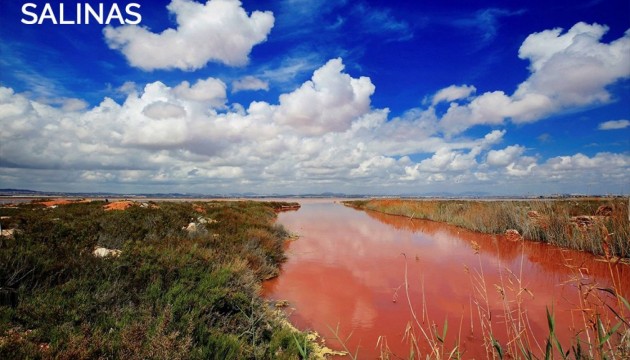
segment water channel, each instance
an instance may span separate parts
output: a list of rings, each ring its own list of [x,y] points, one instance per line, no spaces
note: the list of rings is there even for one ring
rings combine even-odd
[[[582,294],[586,286],[612,287],[610,271],[621,279],[628,278],[630,269],[627,265],[610,266],[591,255],[533,242],[509,242],[501,236],[480,234],[445,224],[361,211],[346,207],[334,200],[303,200],[299,211],[281,213],[277,221],[300,238],[287,244],[288,261],[284,264],[280,276],[263,284],[263,295],[269,299],[289,301],[289,320],[300,329],[316,330],[333,349],[341,346],[335,339],[334,330],[343,339],[347,347],[361,359],[376,359],[385,345],[396,355],[407,359],[410,351],[408,324],[421,324],[430,335],[432,327],[440,335],[448,322],[445,350],[450,351],[457,340],[464,358],[486,358],[488,349],[484,347],[482,323],[491,324],[493,336],[505,344],[512,338],[506,317],[519,315],[533,350],[544,349],[548,328],[545,310],[553,308],[559,339],[568,346],[571,336],[584,325]],[[414,325],[414,333],[424,353],[430,350],[418,327]],[[630,294],[630,282],[626,281],[617,286],[626,298]],[[590,301],[607,298],[603,292]],[[511,316],[504,311],[511,308]]]

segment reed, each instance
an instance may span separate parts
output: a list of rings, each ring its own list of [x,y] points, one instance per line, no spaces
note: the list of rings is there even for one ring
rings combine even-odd
[[[470,278],[471,296],[470,304],[471,324],[464,324],[462,317],[454,335],[447,318],[442,322],[435,322],[426,310],[428,302],[438,299],[428,299],[422,290],[420,305],[416,305],[418,299],[412,299],[408,277],[407,260],[405,256],[404,290],[410,318],[401,340],[406,341],[409,346],[408,354],[395,353],[389,348],[386,335],[380,336],[376,345],[380,352],[378,358],[383,360],[396,359],[466,359],[471,357],[462,342],[462,335],[480,342],[486,359],[573,359],[577,360],[598,359],[628,359],[630,355],[630,303],[621,294],[619,286],[623,279],[614,272],[612,262],[609,263],[614,286],[605,288],[583,276],[579,269],[571,264],[569,259],[561,259],[574,273],[572,278],[560,286],[570,286],[578,289],[573,311],[576,315],[570,323],[557,324],[552,305],[543,315],[547,321],[547,331],[543,335],[533,328],[530,320],[533,315],[527,307],[527,300],[535,295],[526,288],[527,280],[521,267],[517,273],[507,268],[501,270],[501,281],[497,284],[490,284],[486,279],[482,262],[477,267],[465,269]],[[568,340],[561,341],[557,335],[558,326],[572,329],[573,333]],[[345,343],[350,337],[343,338],[338,328],[331,330],[335,339],[340,342],[345,350],[349,350]],[[479,245],[473,242],[470,248],[479,255]],[[358,358],[358,350],[350,358]],[[497,298],[500,305],[498,312],[496,306]]]
[[[353,201],[345,201],[345,205],[364,210],[374,211],[417,219],[423,219],[444,222],[479,232],[494,234],[503,234],[508,230],[515,230],[527,240],[539,241],[567,248],[589,252],[598,255],[609,255],[612,261],[630,257],[630,223],[628,215],[628,199],[615,198],[595,199],[496,201],[460,200],[420,200],[380,199]]]
[[[479,201],[427,200],[417,201],[392,199],[346,202],[346,205],[360,209],[404,216],[414,219],[425,219],[450,223],[481,232],[502,234],[509,229],[516,229],[527,238],[601,254],[609,269],[611,287],[603,287],[584,274],[589,270],[567,258],[558,259],[572,272],[569,280],[559,286],[577,289],[572,305],[572,321],[558,324],[551,305],[544,314],[533,314],[526,304],[535,296],[526,286],[527,280],[523,270],[524,247],[521,241],[513,244],[521,247],[521,266],[514,270],[499,268],[500,282],[491,284],[486,278],[480,254],[478,266],[466,268],[470,281],[470,324],[463,324],[463,315],[455,334],[447,319],[435,322],[426,311],[427,303],[439,299],[427,299],[422,290],[420,299],[412,299],[407,273],[407,260],[405,256],[404,289],[410,316],[403,338],[409,345],[409,354],[394,354],[389,348],[386,337],[382,336],[376,345],[380,350],[380,359],[406,358],[411,359],[464,359],[469,357],[462,343],[462,334],[479,341],[487,359],[630,359],[630,304],[622,292],[623,279],[619,271],[621,257],[628,257],[628,203],[625,199],[541,201]],[[544,335],[532,327],[532,316],[547,318],[547,331]],[[572,330],[572,335],[560,341],[557,332],[558,327]],[[481,246],[472,240],[470,249],[479,255]]]

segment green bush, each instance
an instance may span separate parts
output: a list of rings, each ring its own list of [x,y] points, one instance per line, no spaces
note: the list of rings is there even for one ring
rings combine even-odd
[[[2,238],[0,245],[0,289],[9,294],[0,304],[0,358],[37,358],[49,356],[59,358],[188,358],[209,359],[277,358],[276,354],[298,359],[300,350],[289,340],[287,332],[272,313],[268,305],[259,296],[260,282],[276,274],[285,257],[282,245],[287,233],[281,226],[274,225],[275,211],[288,204],[281,203],[237,202],[177,203],[163,202],[146,207],[133,206],[123,211],[104,211],[102,202],[65,204],[54,209],[30,204],[3,211],[11,218],[2,220],[3,228],[17,228],[14,239]],[[97,258],[91,253],[97,246],[121,250],[120,256]],[[194,234],[184,230],[190,222],[196,222],[197,230]]]

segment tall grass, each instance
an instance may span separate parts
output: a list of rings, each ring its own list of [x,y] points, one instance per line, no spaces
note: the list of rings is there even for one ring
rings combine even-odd
[[[628,214],[628,199],[612,198],[597,200],[553,200],[507,201],[441,200],[417,200],[383,199],[348,201],[343,204],[360,209],[375,211],[417,219],[424,219],[448,223],[475,231],[494,234],[502,234],[511,229],[516,230],[526,239],[548,243],[567,248],[585,251],[598,255],[607,255],[611,257],[630,258],[630,224]],[[612,213],[608,216],[596,215],[602,206],[607,207]]]
[[[453,327],[447,319],[432,319],[426,304],[440,299],[429,299],[422,290],[420,299],[413,299],[408,278],[407,260],[405,256],[404,294],[410,317],[401,340],[409,345],[408,354],[396,353],[389,348],[386,336],[380,336],[375,346],[380,352],[378,358],[383,360],[398,359],[466,359],[476,357],[467,348],[473,342],[481,346],[482,356],[487,359],[573,359],[577,360],[596,359],[630,359],[630,303],[622,295],[619,285],[622,280],[618,275],[613,275],[613,287],[605,288],[583,276],[578,268],[572,265],[568,259],[562,259],[567,267],[575,271],[574,276],[566,283],[558,285],[577,288],[572,311],[576,315],[570,323],[557,323],[552,304],[544,314],[533,314],[527,306],[527,300],[536,296],[526,288],[527,278],[521,267],[517,273],[507,268],[500,270],[500,283],[490,283],[485,274],[481,259],[476,267],[466,269],[470,279],[471,294],[470,307],[470,323],[464,323],[464,315]],[[535,316],[542,316],[547,322],[546,332],[542,333],[533,327],[532,323]],[[350,351],[346,345],[349,337],[344,338],[337,328],[330,331],[346,351]],[[572,331],[571,335],[560,340],[558,333],[559,327]],[[479,254],[479,245],[472,242],[472,250]],[[354,359],[359,358],[357,350],[349,356]],[[521,265],[525,255],[521,253]],[[613,264],[609,262],[612,274]]]
[[[285,258],[282,245],[287,232],[280,226],[274,225],[277,210],[289,205],[281,203],[238,202],[160,203],[150,207],[133,206],[123,211],[104,211],[102,202],[63,205],[53,209],[32,203],[12,208],[0,208],[2,229],[16,229],[12,237],[0,237],[0,295],[0,359],[40,358],[79,359],[104,358],[147,359],[295,359],[308,351],[304,334],[287,329],[259,295],[261,280],[277,275],[279,266]],[[91,253],[97,246],[121,250],[120,256],[98,258]],[[194,231],[185,230],[190,221],[197,223]]]
[[[517,270],[499,269],[500,282],[490,282],[485,274],[480,256],[477,267],[466,268],[470,281],[470,324],[463,324],[464,315],[455,327],[447,319],[432,319],[427,311],[427,303],[440,299],[427,299],[423,290],[420,299],[412,299],[407,274],[407,261],[405,257],[405,272],[404,287],[410,318],[403,337],[409,345],[409,353],[404,356],[391,352],[384,336],[377,343],[381,359],[465,359],[470,357],[462,340],[463,336],[480,342],[484,358],[503,359],[630,359],[630,304],[621,289],[627,280],[621,277],[618,261],[629,254],[628,202],[623,199],[543,201],[485,201],[425,200],[417,201],[390,199],[346,202],[347,206],[413,218],[445,222],[485,233],[503,233],[509,229],[516,229],[527,238],[601,254],[609,270],[611,287],[602,287],[583,274],[589,272],[581,264],[573,264],[571,259],[558,258],[572,272],[569,281],[558,285],[576,289],[577,294],[572,300],[572,320],[568,323],[557,323],[552,303],[544,314],[533,314],[526,304],[536,295],[527,289],[527,277],[523,270],[523,252],[520,256],[521,266]],[[547,318],[547,332],[542,334],[532,326],[532,316]],[[572,331],[570,336],[558,336],[559,327]],[[481,247],[472,240],[472,251],[480,255]],[[602,204],[612,210],[612,214],[602,214]]]

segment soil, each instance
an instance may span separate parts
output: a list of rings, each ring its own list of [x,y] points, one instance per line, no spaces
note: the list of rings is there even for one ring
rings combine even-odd
[[[118,201],[109,203],[105,205],[104,206],[105,211],[120,210],[125,210],[134,205],[135,204],[133,201],[125,200],[123,201]]]
[[[56,199],[54,200],[45,201],[39,202],[36,203],[41,204],[47,207],[57,206],[70,204],[75,203],[84,203],[91,202],[91,200],[87,199],[74,200],[66,199]]]

